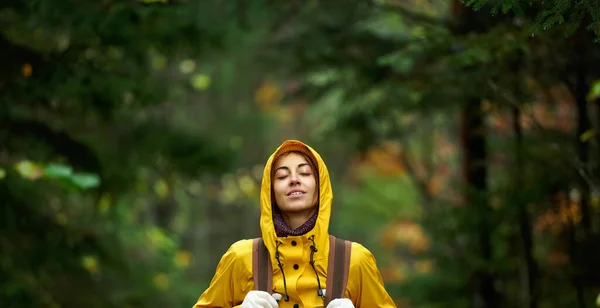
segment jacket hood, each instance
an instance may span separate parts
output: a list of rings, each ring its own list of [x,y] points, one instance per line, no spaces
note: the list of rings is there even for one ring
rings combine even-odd
[[[314,235],[315,244],[319,249],[315,256],[316,260],[319,256],[327,255],[329,236],[328,230],[331,212],[331,208],[333,196],[330,179],[326,165],[319,154],[309,146],[297,140],[287,140],[278,147],[269,158],[264,169],[261,187],[260,202],[261,211],[260,218],[260,226],[263,239],[272,257],[276,249],[276,245],[277,237],[272,216],[272,205],[273,203],[271,191],[271,172],[272,166],[276,158],[282,153],[300,149],[311,156],[315,162],[319,177],[319,203],[317,220],[313,229],[303,236],[309,237]]]

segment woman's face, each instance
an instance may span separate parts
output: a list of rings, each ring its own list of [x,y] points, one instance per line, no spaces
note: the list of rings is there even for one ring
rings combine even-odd
[[[316,184],[316,175],[306,159],[302,155],[292,152],[282,156],[276,160],[273,166],[274,172],[272,181],[275,200],[281,211],[287,214],[300,214],[304,212],[311,212],[317,203],[318,194]]]

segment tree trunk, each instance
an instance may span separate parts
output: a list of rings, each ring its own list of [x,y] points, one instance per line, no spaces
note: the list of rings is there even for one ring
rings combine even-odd
[[[500,303],[500,295],[495,288],[496,278],[489,269],[489,265],[492,260],[492,249],[491,236],[493,228],[490,220],[492,216],[487,198],[487,164],[485,118],[480,98],[476,91],[467,94],[467,101],[461,112],[462,120],[461,130],[462,148],[462,164],[465,186],[465,201],[467,206],[471,206],[477,221],[477,242],[476,249],[485,265],[481,268],[476,268],[474,277],[475,284],[474,307],[482,307],[491,308],[504,306]],[[464,6],[460,0],[454,0],[452,6],[452,19],[450,27],[454,35],[459,36],[466,35],[470,32],[482,32],[490,20],[489,15],[485,18],[473,10]],[[475,68],[464,67],[465,72]]]
[[[487,189],[487,166],[486,137],[484,115],[480,99],[472,97],[462,111],[462,131],[463,171],[466,189],[465,198],[467,205],[472,207],[477,214],[478,224],[477,232],[478,236],[478,248],[480,256],[485,263],[491,262],[492,252],[491,236],[492,228],[489,220],[492,214],[486,197]],[[475,307],[500,307],[499,296],[495,288],[495,276],[485,267],[476,270],[476,284]]]
[[[584,299],[585,291],[581,273],[577,270],[581,256],[581,251],[578,245],[588,237],[592,228],[592,224],[590,206],[590,193],[589,142],[582,142],[580,138],[582,134],[591,128],[587,107],[587,95],[590,89],[590,84],[588,78],[588,74],[587,51],[591,48],[588,42],[589,38],[587,31],[580,27],[571,39],[573,46],[573,51],[570,62],[575,80],[571,83],[570,90],[574,94],[577,115],[576,144],[576,166],[578,174],[579,207],[581,214],[581,229],[574,221],[568,231],[568,238],[569,256],[574,273],[571,278],[575,289],[579,307],[586,307]],[[578,229],[583,232],[578,233]]]
[[[577,302],[579,308],[586,308],[584,293],[584,288],[580,273],[578,273],[578,264],[572,264],[571,268],[575,269],[575,273],[571,276],[571,280],[573,285],[575,289]],[[567,228],[566,232],[567,234],[567,244],[569,256],[570,260],[579,260],[580,258],[578,253],[578,249],[576,237],[576,227],[574,224],[570,224]]]
[[[578,67],[576,77],[575,92],[577,115],[577,151],[579,170],[580,174],[579,178],[580,204],[582,219],[581,220],[584,236],[589,235],[592,227],[590,207],[590,187],[588,182],[590,173],[589,148],[589,142],[582,142],[579,137],[591,128],[591,124],[588,115],[587,105],[588,105],[586,96],[590,89],[590,86],[587,80],[587,71],[585,66],[582,62]]]
[[[521,196],[517,194],[516,205],[518,208],[520,237],[522,241],[523,248],[525,280],[523,284],[525,288],[525,303],[526,307],[533,308],[537,308],[537,292],[536,288],[537,272],[537,265],[533,255],[533,239],[530,218],[527,211],[526,205]],[[522,171],[524,167],[522,154],[523,152],[523,137],[522,128],[519,121],[521,114],[519,107],[513,107],[513,128],[516,140],[516,158],[515,181],[515,187],[518,188],[524,187]]]

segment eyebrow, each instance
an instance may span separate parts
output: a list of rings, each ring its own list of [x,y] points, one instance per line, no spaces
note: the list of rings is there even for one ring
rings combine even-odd
[[[289,167],[287,166],[281,166],[277,168],[273,171],[275,172],[281,169],[285,169],[289,171]],[[309,164],[307,163],[302,163],[297,166],[299,168],[305,166],[309,166]]]

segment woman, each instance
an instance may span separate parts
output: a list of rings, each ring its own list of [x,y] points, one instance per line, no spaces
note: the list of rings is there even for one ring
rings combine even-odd
[[[272,292],[259,291],[255,289],[252,272],[253,240],[241,240],[232,245],[219,262],[216,272],[208,288],[199,298],[194,308],[209,307],[236,307],[247,308],[260,307],[307,308],[324,307],[324,297],[321,287],[326,286],[329,244],[329,235],[328,230],[333,196],[328,171],[319,154],[310,147],[299,141],[290,140],[283,143],[270,157],[265,166],[260,197],[261,212],[260,225],[263,239],[273,265]],[[341,308],[360,307],[364,308],[385,307],[396,307],[392,299],[386,291],[374,258],[370,251],[358,243],[352,243],[348,276],[344,297],[332,300],[326,308],[337,307]]]

